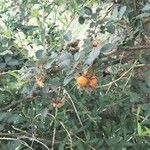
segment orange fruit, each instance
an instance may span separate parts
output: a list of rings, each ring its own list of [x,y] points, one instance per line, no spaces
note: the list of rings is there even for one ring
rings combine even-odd
[[[96,76],[95,76],[91,77],[91,78],[89,82],[89,86],[93,88],[95,88],[97,85],[97,81],[98,83]]]
[[[79,78],[78,76],[76,80],[79,87],[85,87],[88,83],[88,79],[87,78],[83,76],[79,76]]]

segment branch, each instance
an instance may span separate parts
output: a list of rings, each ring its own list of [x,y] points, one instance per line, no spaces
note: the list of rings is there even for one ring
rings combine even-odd
[[[10,138],[8,137],[13,138],[24,137],[33,138],[31,134],[27,133],[16,133],[10,132],[12,133],[0,133],[0,137],[3,137]],[[51,145],[51,140],[45,138],[37,137],[33,137],[36,139],[49,145]],[[55,144],[59,144],[61,142],[56,140],[55,139]]]
[[[124,47],[113,49],[112,51],[105,53],[103,53],[104,56],[108,56],[113,54],[118,53],[122,51],[127,51],[125,52],[130,51],[143,50],[150,49],[150,44],[146,45],[141,45],[143,46],[140,45],[132,47]]]
[[[11,70],[4,72],[0,72],[0,76],[8,74],[12,72],[19,72],[19,70]]]
[[[6,106],[2,108],[0,108],[0,111],[5,111],[13,107],[18,105],[19,104],[23,102],[27,102],[32,100],[36,98],[35,97],[31,98],[27,97],[28,98],[17,100],[19,101],[12,101],[12,103],[11,103]]]

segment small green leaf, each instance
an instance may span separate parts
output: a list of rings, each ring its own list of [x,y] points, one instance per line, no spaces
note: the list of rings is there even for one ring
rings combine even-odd
[[[107,30],[107,32],[108,32],[112,34],[116,33],[115,32],[115,26],[112,22],[108,22],[110,23],[106,24],[106,26],[105,26]]]
[[[112,20],[116,20],[118,16],[118,6],[115,6],[115,9],[114,7],[113,12],[111,18]]]
[[[74,57],[74,61],[76,61],[76,62],[80,60],[80,59],[83,55],[83,51],[82,51],[75,53]]]
[[[90,24],[90,28],[94,28],[96,24],[95,22],[91,22]]]
[[[43,50],[40,50],[36,51],[36,58],[38,59],[42,59],[44,56],[44,51]]]
[[[101,49],[101,51],[102,53],[107,52],[111,50],[113,46],[111,43],[108,43],[104,45]]]
[[[65,52],[66,53],[62,53],[58,59],[60,62],[65,60],[68,59],[73,60],[73,57],[71,53]]]
[[[85,11],[85,14],[90,15],[92,14],[92,9],[88,7],[84,7]]]
[[[70,41],[72,38],[72,33],[70,29],[64,36],[64,38],[66,41]]]
[[[95,21],[97,21],[98,14],[96,13],[92,13],[92,14],[91,18]]]
[[[55,62],[58,55],[57,53],[55,53],[51,54],[51,55],[48,59],[48,60],[45,65],[44,67],[47,69],[50,69],[51,68],[53,63]]]
[[[140,100],[140,96],[136,93],[130,92],[130,101],[133,102],[139,102]]]
[[[121,19],[125,12],[127,8],[128,7],[124,6],[120,8],[119,15],[119,19]]]
[[[81,25],[84,24],[85,20],[86,19],[82,16],[80,16],[78,20]]]
[[[98,13],[103,9],[98,7],[96,10],[96,13]]]
[[[19,65],[19,61],[16,59],[12,59],[14,58],[10,59],[7,63],[7,65],[11,66],[15,66]]]
[[[91,65],[94,61],[99,55],[101,50],[101,48],[94,48],[90,53],[86,61],[85,62],[86,65]]]

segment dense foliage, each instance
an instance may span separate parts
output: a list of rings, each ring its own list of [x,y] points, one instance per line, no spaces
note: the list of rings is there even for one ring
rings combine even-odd
[[[29,149],[36,150],[61,150],[65,149],[80,150],[146,150],[150,149],[150,54],[150,0],[71,0],[69,1],[61,0],[0,0],[0,150],[25,150]]]

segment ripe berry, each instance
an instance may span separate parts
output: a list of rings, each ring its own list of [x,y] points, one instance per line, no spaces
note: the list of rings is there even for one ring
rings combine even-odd
[[[79,78],[78,76],[76,80],[79,87],[85,87],[88,83],[88,79],[87,78],[83,76],[79,76]]]

